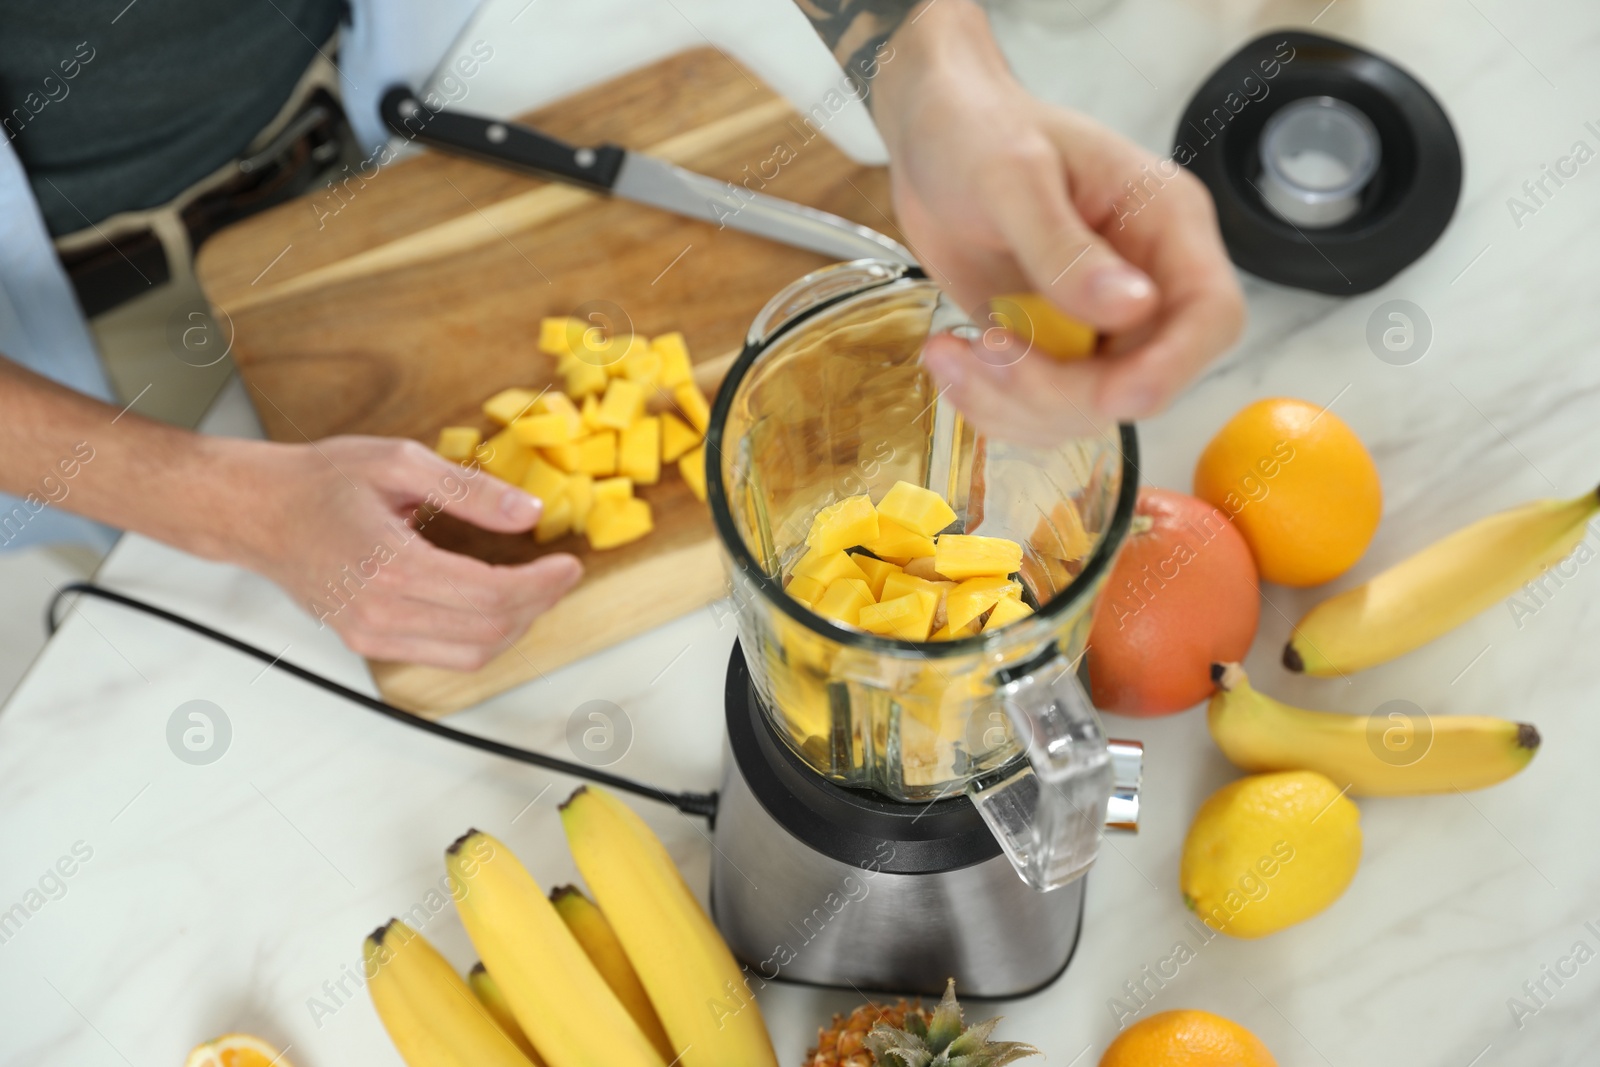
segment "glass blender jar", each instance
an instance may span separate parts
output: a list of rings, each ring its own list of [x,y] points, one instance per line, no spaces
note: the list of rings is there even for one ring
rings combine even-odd
[[[1045,449],[1017,446],[980,436],[940,394],[921,362],[921,346],[932,332],[976,329],[916,267],[865,260],[817,270],[776,296],[752,325],[745,348],[718,392],[707,437],[708,500],[725,553],[743,658],[765,722],[805,768],[832,784],[912,806],[967,796],[1017,872],[1036,891],[1070,884],[1093,862],[1104,825],[1119,822],[1117,804],[1132,805],[1125,751],[1109,741],[1077,675],[1098,592],[1129,527],[1136,495],[1136,439],[1131,427]],[[1025,548],[1020,578],[1035,613],[996,631],[947,642],[915,643],[868,634],[823,618],[783,592],[785,577],[800,555],[814,514],[835,500],[864,493],[876,500],[901,479],[939,492],[957,513],[950,531],[1010,538]]]

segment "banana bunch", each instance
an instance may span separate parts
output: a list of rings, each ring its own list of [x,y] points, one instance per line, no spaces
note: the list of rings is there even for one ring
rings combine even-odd
[[[1529,765],[1541,741],[1533,725],[1484,716],[1451,716],[1417,722],[1308,710],[1287,705],[1254,690],[1242,668],[1235,663],[1213,665],[1213,676],[1218,688],[1207,709],[1208,730],[1219,747],[1234,765],[1251,772],[1306,770],[1319,772],[1354,795],[1406,795],[1482,788],[1510,777]]]
[[[362,947],[370,997],[396,1048],[410,1067],[527,1067],[534,1063],[499,1025],[453,968],[427,941],[400,920],[393,919],[370,934]]]
[[[1492,515],[1457,531],[1386,570],[1363,585],[1323,601],[1301,619],[1283,653],[1283,664],[1290,670],[1320,676],[1343,675],[1388,661],[1427,643],[1511,595],[1572,553],[1584,536],[1590,519],[1600,507],[1600,490],[1569,500],[1539,500]]]
[[[598,906],[573,887],[560,887],[548,897],[504,843],[473,829],[448,847],[445,858],[457,911],[481,959],[464,981],[420,935],[395,919],[372,934],[364,946],[370,994],[385,1027],[409,1067],[774,1067],[778,1063],[763,1021],[738,964],[651,830],[625,806],[607,793],[585,787],[563,805],[562,818],[569,843]]]

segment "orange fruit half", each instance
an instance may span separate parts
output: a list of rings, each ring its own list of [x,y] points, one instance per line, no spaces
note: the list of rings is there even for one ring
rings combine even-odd
[[[183,1067],[292,1067],[284,1053],[260,1038],[249,1034],[230,1033],[196,1046],[188,1055]]]

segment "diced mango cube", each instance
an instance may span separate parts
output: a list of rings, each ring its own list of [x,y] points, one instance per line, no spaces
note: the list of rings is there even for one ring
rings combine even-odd
[[[842,551],[825,551],[813,548],[805,553],[791,571],[794,575],[814,578],[826,586],[841,578],[857,578],[870,586],[865,573],[853,557]]]
[[[594,484],[594,500],[596,504],[604,500],[615,502],[624,501],[633,497],[633,484],[631,478],[620,476],[595,479]]]
[[[564,366],[558,366],[558,371],[564,379],[565,391],[573,399],[601,393],[607,388],[608,377],[603,367],[594,365],[579,359],[574,358]]]
[[[647,390],[653,389],[659,381],[662,361],[661,355],[636,335],[637,343],[630,349],[621,362],[622,377],[645,386]]]
[[[911,641],[924,641],[928,639],[937,602],[937,598],[927,592],[915,592],[906,595],[862,607],[858,616],[858,625],[870,633]]]
[[[894,564],[865,555],[852,555],[852,559],[866,575],[866,579],[873,593],[875,599],[882,599],[883,589],[885,581],[890,574],[897,573],[902,570]]]
[[[813,608],[820,615],[853,626],[857,625],[861,608],[875,603],[870,587],[864,580],[853,578],[841,578],[829,584],[822,597],[814,603]]]
[[[436,453],[447,459],[460,463],[464,463],[470,461],[482,440],[481,432],[475,427],[446,427],[441,429],[435,449]]]
[[[843,499],[822,509],[814,518],[806,540],[808,546],[826,551],[837,551],[857,546],[878,538],[879,517],[868,496],[863,494]]]
[[[936,547],[932,538],[919,534],[880,514],[878,523],[879,529],[878,536],[861,546],[880,558],[909,559],[936,556]]]
[[[595,431],[605,429],[598,421],[600,407],[599,398],[592,394],[584,397],[580,413],[583,429],[587,431]]]
[[[931,537],[955,521],[957,515],[937,492],[899,480],[876,505],[879,514],[922,536]]]
[[[701,444],[680,457],[678,464],[681,476],[697,499],[703,503],[706,501],[706,489],[707,479],[705,447]]]
[[[983,631],[988,632],[1033,614],[1033,609],[1018,597],[1005,597],[998,600],[983,625]]]
[[[558,357],[571,354],[574,341],[580,339],[587,325],[583,321],[569,317],[546,317],[541,320],[538,347],[544,353]]]
[[[547,502],[535,530],[535,541],[541,545],[567,535],[572,529],[572,504],[567,495],[563,494]]]
[[[520,484],[524,491],[544,502],[546,513],[555,499],[565,497],[568,476],[543,458],[536,455],[530,459],[526,472]]]
[[[660,415],[662,440],[661,447],[663,462],[675,462],[699,443],[702,436],[677,415],[669,411],[665,411]]]
[[[533,405],[534,414],[557,415],[565,418],[570,428],[572,437],[580,436],[584,429],[580,412],[571,398],[552,387],[540,395]]]
[[[579,452],[576,470],[598,477],[610,476],[617,473],[618,449],[618,434],[608,430],[592,434],[578,441],[577,446]]]
[[[681,332],[673,332],[652,338],[650,347],[661,356],[660,371],[658,382],[663,388],[672,389],[692,381],[692,364],[686,341]]]
[[[587,518],[594,500],[594,479],[590,474],[579,472],[566,477],[565,494],[571,506],[571,517],[572,531],[581,534],[585,532]]]
[[[1022,545],[1008,539],[984,536],[945,534],[936,539],[935,568],[940,574],[957,581],[985,575],[1008,576],[1020,570],[1022,558]]]
[[[810,577],[797,575],[791,578],[786,588],[786,592],[792,598],[811,607],[820,599],[826,590],[826,586],[822,582]]]
[[[1060,360],[1073,360],[1087,358],[1093,354],[1097,346],[1098,335],[1094,327],[1066,315],[1038,293],[1018,293],[992,299],[989,304],[992,320],[1017,335],[1032,348]]]
[[[692,380],[674,388],[672,393],[674,401],[689,423],[702,434],[706,433],[709,423],[709,401]]]
[[[948,593],[946,601],[947,625],[960,630],[995,605],[997,601],[1005,597],[1019,597],[1021,593],[1021,584],[1002,576],[981,576],[962,581]]]
[[[550,446],[539,449],[539,454],[549,463],[563,473],[571,474],[578,472],[581,455],[581,451],[578,442],[570,442],[562,445]]]
[[[616,335],[594,350],[593,361],[603,366],[608,376],[612,378],[626,377],[627,362],[631,354],[641,351],[648,351],[648,340],[641,335],[634,333]]]
[[[893,599],[916,592],[929,592],[937,598],[942,598],[947,591],[956,587],[954,582],[934,582],[919,578],[903,571],[886,576],[880,595],[880,599]]]
[[[507,428],[500,431],[481,444],[477,450],[476,455],[482,470],[514,486],[520,483],[534,454],[533,450],[517,440],[511,430]]]
[[[620,378],[611,380],[607,386],[595,420],[603,427],[619,430],[627,429],[643,412],[646,397],[645,390],[639,383]]]
[[[650,532],[653,527],[652,512],[647,501],[634,497],[621,501],[597,499],[590,511],[586,525],[586,534],[592,548],[596,550],[610,549],[637,540]]]
[[[939,641],[956,640],[976,635],[981,631],[981,623],[975,619],[970,621],[964,626],[954,629],[948,622],[933,633],[931,640]]]
[[[576,436],[572,423],[566,415],[558,413],[546,413],[522,416],[511,423],[510,427],[520,442],[532,447],[547,447],[569,443]]]
[[[508,388],[497,393],[483,403],[482,410],[489,419],[499,425],[507,425],[530,410],[540,394],[536,391],[519,388]]]
[[[620,433],[616,463],[618,473],[631,478],[637,484],[653,485],[659,481],[661,460],[661,420],[654,416],[642,416]]]

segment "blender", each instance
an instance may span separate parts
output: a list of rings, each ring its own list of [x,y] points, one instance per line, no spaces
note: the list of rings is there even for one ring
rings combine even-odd
[[[708,498],[728,569],[737,634],[726,685],[728,753],[713,841],[712,904],[717,925],[752,978],[936,995],[950,976],[973,997],[1017,996],[1051,983],[1070,960],[1082,920],[1084,879],[1106,827],[1136,828],[1142,748],[1108,739],[1078,677],[1096,596],[1130,524],[1136,493],[1136,441],[1132,427],[1039,450],[985,438],[942,398],[919,358],[930,333],[978,329],[915,266],[863,259],[818,270],[778,294],[757,317],[717,396],[707,437]],[[950,531],[1011,538],[1025,547],[1019,578],[1036,613],[999,629],[948,642],[910,642],[868,634],[821,617],[783,591],[787,570],[803,552],[812,516],[835,500],[864,493],[875,500],[901,480],[937,491],[957,513]]]

